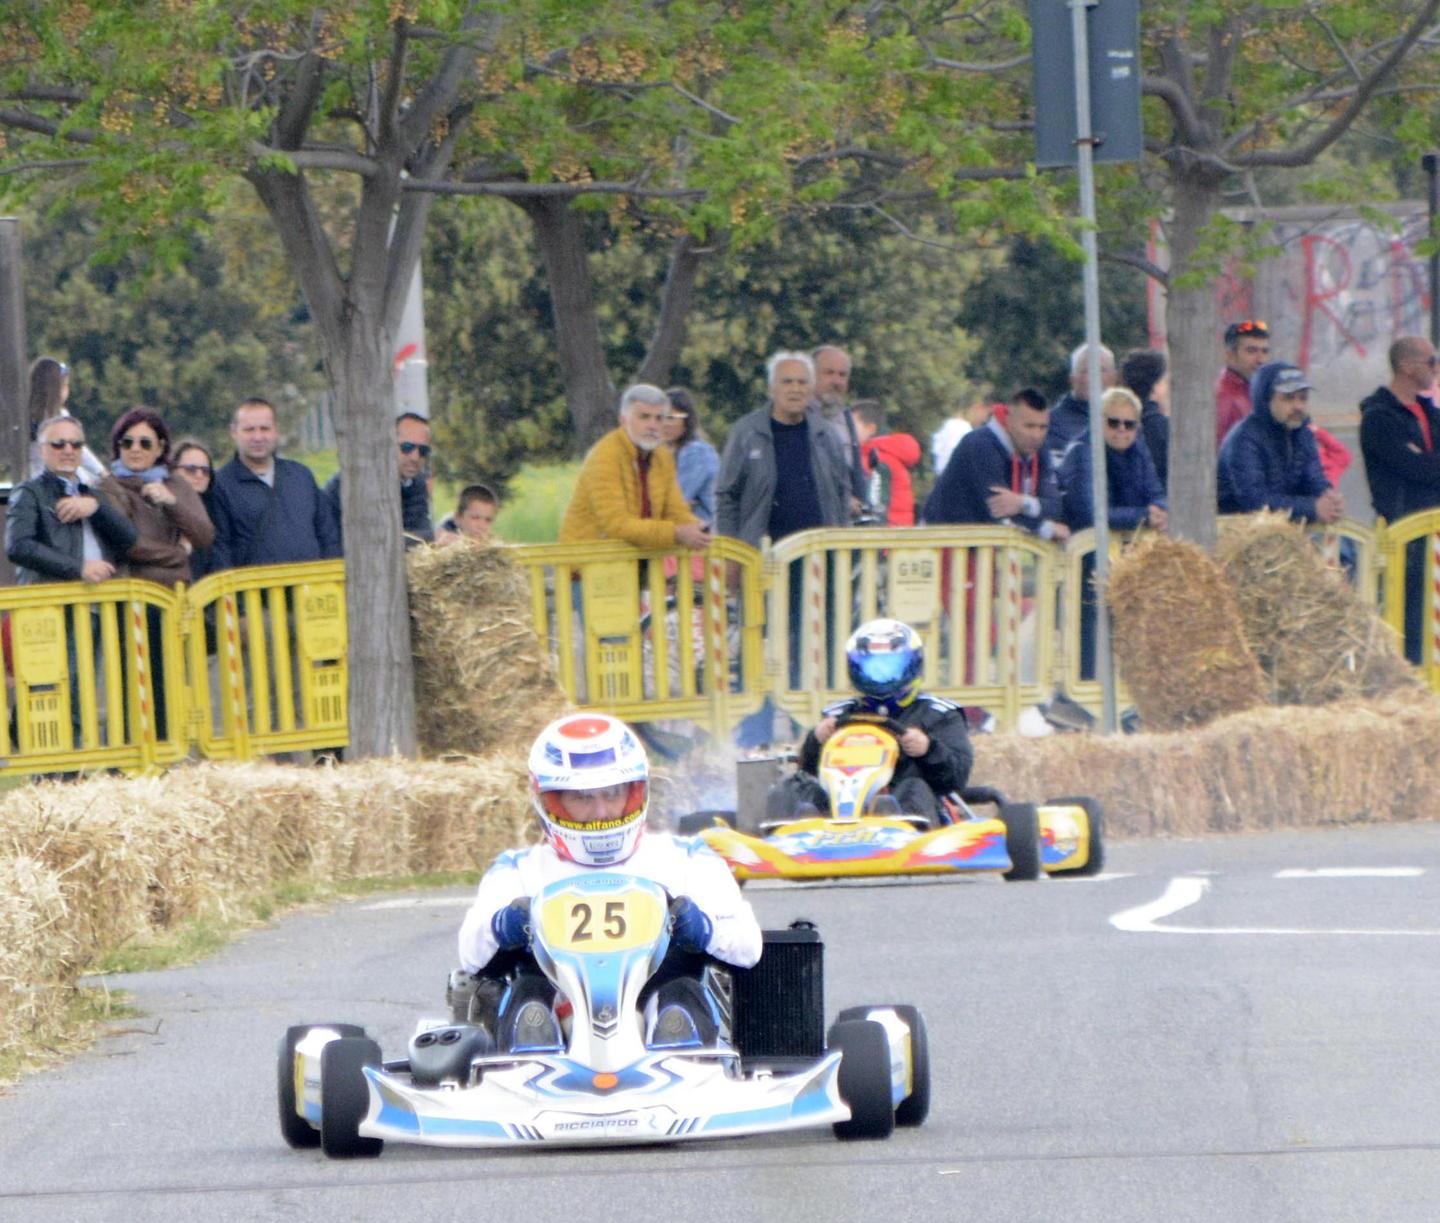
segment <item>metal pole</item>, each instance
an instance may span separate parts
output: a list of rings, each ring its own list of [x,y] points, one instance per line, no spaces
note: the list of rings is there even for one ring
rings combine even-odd
[[[1118,724],[1114,686],[1108,610],[1104,598],[1109,576],[1109,543],[1107,461],[1102,419],[1098,263],[1093,158],[1094,149],[1090,97],[1087,10],[1099,0],[1069,0],[1072,24],[1076,110],[1076,135],[1084,260],[1083,286],[1092,466],[1092,501],[1095,541],[1095,581],[1097,592],[1095,669],[1102,690],[1102,730],[1113,735]]]
[[[1428,228],[1427,235],[1433,242],[1437,237],[1437,216],[1440,212],[1440,157],[1433,152],[1422,156],[1422,165],[1428,177]],[[1440,349],[1440,249],[1429,256],[1429,289],[1430,303],[1429,336],[1432,345]]]
[[[19,224],[15,218],[0,217],[0,477],[16,484],[27,479],[29,448],[28,422],[25,418],[28,393],[26,366],[26,335],[23,288],[23,266]]]

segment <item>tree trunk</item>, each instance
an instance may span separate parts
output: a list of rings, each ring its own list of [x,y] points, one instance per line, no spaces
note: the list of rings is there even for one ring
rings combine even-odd
[[[1197,284],[1186,283],[1204,229],[1219,210],[1218,186],[1208,177],[1172,172],[1173,215],[1166,228],[1170,258],[1170,286],[1167,299],[1166,324],[1170,353],[1171,413],[1168,488],[1171,533],[1212,550],[1216,539],[1217,498],[1214,389],[1221,349],[1213,278],[1205,277]]]
[[[575,431],[577,453],[582,453],[617,423],[618,396],[607,367],[599,329],[582,220],[566,201],[546,198],[523,198],[515,201],[531,221],[548,277],[559,360]]]
[[[703,255],[692,236],[687,234],[678,240],[672,253],[661,298],[656,328],[643,362],[634,378],[638,382],[664,386],[671,380],[671,372],[678,359],[686,337],[698,271]]]
[[[350,749],[354,757],[417,754],[413,664],[395,443],[392,368],[393,341],[378,317],[380,302],[371,311],[352,303],[343,350],[326,358],[334,394],[335,422],[342,479],[342,512],[345,542],[350,689],[349,715]]]
[[[417,747],[413,671],[395,445],[392,371],[393,337],[386,323],[387,223],[399,194],[397,169],[387,183],[367,182],[350,282],[342,280],[302,176],[267,170],[248,175],[281,238],[318,330],[333,394],[342,486],[349,649],[349,753],[352,757],[414,755]]]

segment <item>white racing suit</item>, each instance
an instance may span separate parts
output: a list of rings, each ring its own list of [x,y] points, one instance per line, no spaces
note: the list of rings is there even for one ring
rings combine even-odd
[[[491,925],[494,915],[519,897],[534,898],[547,884],[598,871],[644,877],[662,886],[673,898],[689,897],[711,920],[712,933],[704,953],[738,967],[751,967],[758,961],[762,948],[761,930],[750,905],[746,902],[725,861],[698,838],[678,838],[664,832],[645,831],[630,859],[607,867],[591,867],[562,859],[549,843],[502,853],[482,876],[475,899],[462,924],[458,939],[459,958],[466,972],[477,973],[491,961],[498,949]]]

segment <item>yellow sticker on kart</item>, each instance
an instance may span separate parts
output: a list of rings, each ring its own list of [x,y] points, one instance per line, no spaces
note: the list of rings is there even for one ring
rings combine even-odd
[[[656,940],[664,926],[666,911],[659,899],[648,891],[636,889],[615,893],[601,893],[564,890],[547,898],[541,907],[540,922],[546,944],[555,950],[573,952],[621,952],[650,944]]]
[[[893,765],[898,756],[894,737],[886,733],[859,727],[846,727],[836,732],[826,746],[823,763],[825,767],[847,771]]]

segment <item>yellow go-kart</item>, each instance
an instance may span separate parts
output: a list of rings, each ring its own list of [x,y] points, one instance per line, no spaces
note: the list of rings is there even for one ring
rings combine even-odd
[[[729,862],[738,879],[829,877],[990,872],[1011,880],[1034,880],[1045,874],[1059,878],[1095,875],[1103,868],[1103,818],[1099,803],[1085,797],[1057,798],[1040,805],[1010,802],[997,788],[976,786],[940,797],[938,827],[925,815],[902,811],[889,787],[899,756],[898,738],[906,728],[892,720],[848,713],[820,751],[819,780],[828,798],[829,810],[776,819],[764,818],[764,805],[754,786],[741,786],[742,799],[736,811],[700,811],[680,817],[677,831],[700,836]],[[772,781],[780,779],[779,757],[763,760]],[[989,806],[995,814],[983,817],[975,808]]]

